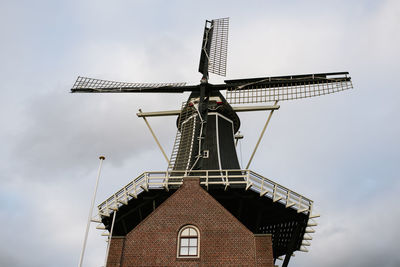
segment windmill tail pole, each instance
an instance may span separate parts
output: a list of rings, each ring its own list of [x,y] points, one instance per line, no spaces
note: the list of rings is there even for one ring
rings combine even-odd
[[[95,200],[101,171],[102,164],[105,159],[104,155],[99,157],[100,161],[99,167],[98,169],[98,173],[95,186],[93,197],[91,203],[86,230],[82,249],[79,262],[79,267],[82,267],[83,260],[86,246],[89,229],[92,217],[92,214]]]
[[[246,169],[248,169],[256,152],[259,145],[264,134],[272,116],[274,111],[274,108],[270,113],[262,131],[255,147],[252,154],[246,167]],[[274,106],[276,106],[278,102],[279,101],[275,101]]]

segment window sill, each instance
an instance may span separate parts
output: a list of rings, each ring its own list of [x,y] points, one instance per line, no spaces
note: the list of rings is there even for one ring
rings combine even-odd
[[[187,257],[181,256],[183,257],[177,257],[177,261],[200,261],[200,257],[196,256],[192,257]]]

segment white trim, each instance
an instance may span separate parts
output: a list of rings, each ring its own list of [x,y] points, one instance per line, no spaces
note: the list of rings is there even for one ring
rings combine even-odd
[[[219,139],[218,120],[219,119],[218,116],[219,116],[227,121],[231,123],[233,136],[232,137],[233,139],[231,140],[234,140],[234,132],[233,134],[234,129],[234,125],[233,121],[221,114],[217,112],[211,112],[207,115],[215,115],[216,119],[216,135],[217,147],[217,151],[219,166],[219,170],[222,170],[222,166],[221,162],[220,151]],[[235,149],[236,154],[237,156],[236,146]],[[239,165],[240,167],[240,164]]]
[[[182,122],[181,127],[181,137],[180,142],[182,142],[182,128],[183,128],[185,124],[190,123],[190,120],[193,120],[193,124],[192,135],[190,149],[188,155],[187,163],[186,166],[186,170],[188,170],[190,166],[190,162],[193,150],[193,144],[195,136],[196,120],[196,119],[198,115],[197,113],[192,115]],[[189,130],[188,134],[190,132]]]
[[[197,114],[196,115],[196,116],[193,116],[193,121],[192,138],[190,148],[189,157],[187,161],[186,171],[187,170],[190,168],[190,164],[192,156],[194,142],[195,140],[195,136]]]
[[[234,128],[234,124],[232,121],[232,138],[235,151],[235,152],[237,159],[238,164],[241,169],[242,167],[240,161],[239,161],[237,149],[236,150],[237,146],[235,144],[235,137]]]
[[[216,135],[217,151],[218,161],[219,165],[219,169],[222,170],[221,160],[220,156],[220,152],[219,137],[219,131],[218,126],[219,126],[218,122],[219,118],[217,115],[215,115],[215,119],[216,123]],[[213,115],[215,114],[211,114],[212,115]],[[217,114],[219,113],[215,113]],[[209,115],[210,117],[210,113]]]
[[[226,120],[227,120],[233,124],[233,121],[232,120],[217,112],[209,112],[208,115],[216,115],[220,116]]]
[[[185,225],[179,230],[177,238],[177,258],[199,258],[200,256],[200,230],[196,226],[189,224],[187,225]],[[195,256],[190,256],[186,255],[182,256],[180,254],[180,250],[181,246],[180,245],[182,231],[188,228],[192,228],[196,230],[197,234],[197,255]]]

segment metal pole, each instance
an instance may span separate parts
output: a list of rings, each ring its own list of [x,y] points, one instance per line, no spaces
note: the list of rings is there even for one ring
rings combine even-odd
[[[117,212],[115,209],[113,216],[112,224],[111,227],[108,239],[108,243],[107,247],[106,256],[104,264],[104,267],[108,266],[107,265],[108,258],[110,246],[111,246],[111,241],[114,225],[116,216],[116,212]]]
[[[166,154],[158,140],[156,136],[148,122],[145,116],[141,117],[143,118],[152,135],[156,142],[158,146],[165,158],[167,162],[167,164],[169,164],[169,160]],[[139,109],[139,114],[143,112],[141,111],[143,110]]]
[[[257,149],[260,143],[263,136],[268,125],[274,111],[275,110],[271,110],[271,111],[266,122],[259,138],[257,143],[255,147],[248,163],[246,167],[246,169],[248,169],[251,163]],[[275,101],[274,107],[275,106],[276,106],[278,102],[279,101]]]
[[[99,157],[100,161],[97,178],[94,191],[93,197],[91,203],[86,230],[84,239],[83,246],[80,257],[79,264],[78,266],[81,267],[83,262],[84,254],[86,246],[87,239],[90,225],[92,217],[92,213],[96,196],[99,180],[101,171],[102,163],[105,159],[105,157],[103,156],[101,156]]]

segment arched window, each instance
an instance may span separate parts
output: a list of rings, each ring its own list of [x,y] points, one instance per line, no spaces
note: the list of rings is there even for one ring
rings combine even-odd
[[[183,227],[180,231],[178,235],[178,257],[199,257],[199,232],[197,228],[197,227],[190,225]]]

